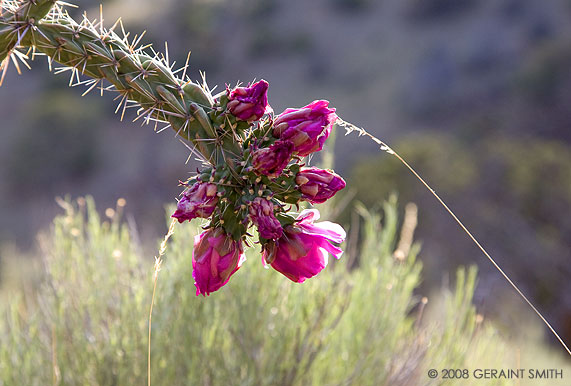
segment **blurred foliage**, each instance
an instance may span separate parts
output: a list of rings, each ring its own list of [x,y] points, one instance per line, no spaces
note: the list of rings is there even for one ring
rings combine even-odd
[[[562,95],[569,86],[569,79],[571,76],[571,50],[567,44],[563,45],[559,44],[549,44],[540,49],[534,56],[534,60],[529,62],[518,74],[516,78],[516,88],[517,92],[521,93],[533,103],[543,105],[548,105],[556,102],[561,99]]]
[[[248,17],[253,21],[259,21],[259,17],[260,18],[266,17],[276,12],[280,8],[279,0],[249,0],[243,1],[240,5],[245,12]]]
[[[371,0],[329,0],[333,5],[341,11],[363,11],[372,5],[373,1]]]
[[[406,4],[406,12],[408,16],[416,21],[428,21],[456,15],[456,14],[467,10],[478,4],[478,0],[464,0],[460,1],[456,0],[409,0],[405,2]]]
[[[98,140],[96,133],[96,124],[100,110],[99,104],[88,104],[68,92],[56,91],[40,99],[44,101],[48,99],[49,103],[44,103],[34,99],[26,102],[31,106],[25,120],[25,124],[19,127],[12,149],[8,156],[6,168],[8,172],[7,185],[19,189],[15,194],[21,195],[31,191],[39,186],[48,187],[74,180],[79,181],[87,179],[100,162],[97,158]]]
[[[474,180],[478,178],[477,156],[476,152],[467,152],[465,146],[446,134],[436,132],[427,134],[419,134],[407,138],[396,143],[394,148],[398,149],[400,155],[411,164],[420,166],[421,173],[428,181],[437,180],[439,189],[450,194],[460,193],[473,185]],[[394,191],[398,192],[402,201],[413,201],[418,190],[418,185],[409,183],[412,181],[399,162],[394,161],[383,154],[364,158],[356,165],[350,175],[348,185],[357,191],[355,199],[362,202],[368,206],[380,205],[384,198]]]
[[[352,256],[346,256],[303,285],[294,284],[273,271],[262,268],[258,251],[250,250],[249,259],[225,287],[208,298],[196,297],[191,275],[191,243],[197,228],[191,225],[178,226],[167,250],[167,258],[160,273],[153,319],[152,355],[153,385],[246,385],[301,384],[408,385],[425,383],[427,368],[514,366],[515,349],[487,322],[477,315],[471,302],[476,280],[476,269],[458,271],[455,291],[444,289],[437,297],[438,308],[426,307],[413,292],[420,280],[421,265],[417,260],[418,245],[408,245],[410,253],[398,259],[393,256],[398,232],[398,213],[394,201],[384,205],[384,220],[381,228],[381,213],[359,209],[364,221],[364,238],[360,247],[361,267],[348,272],[345,266]],[[56,218],[50,235],[42,238],[45,278],[39,292],[12,294],[10,303],[4,303],[0,321],[0,384],[44,385],[48,383],[103,385],[144,384],[146,380],[147,337],[147,319],[152,287],[152,263],[142,259],[137,238],[120,219],[121,206],[104,220],[99,217],[90,198],[77,203],[61,202],[66,213]],[[525,367],[537,354],[548,357],[535,342],[527,342],[517,366]],[[550,368],[563,366],[558,360],[550,357]],[[512,383],[499,381],[496,385]]]
[[[285,55],[299,54],[301,55],[310,51],[312,47],[311,35],[303,31],[299,31],[285,35],[277,33],[273,27],[264,23],[260,23],[256,26],[256,30],[250,43],[249,49],[250,53],[253,57],[260,56],[269,56],[282,57]]]
[[[563,233],[571,231],[571,225],[561,208],[571,207],[571,149],[566,145],[556,141],[545,141],[505,138],[484,138],[477,140],[467,138],[465,142],[446,134],[435,132],[417,134],[400,141],[394,147],[398,149],[400,154],[424,176],[427,181],[431,181],[448,196],[460,198],[464,196],[471,200],[479,193],[479,189],[486,189],[489,195],[493,196],[493,203],[499,206],[515,208],[535,223],[551,224]],[[402,200],[417,201],[419,194],[418,184],[412,183],[412,178],[403,168],[401,164],[383,155],[364,159],[356,166],[351,174],[349,185],[357,191],[355,199],[363,202],[368,206],[380,205],[384,197],[397,190]],[[496,186],[491,183],[494,179]],[[497,185],[501,181],[502,187]]]
[[[423,132],[397,142],[394,147],[437,191],[493,254],[500,263],[548,315],[565,335],[565,339],[571,338],[568,299],[569,292],[571,221],[568,210],[571,206],[571,148],[561,142],[520,138],[507,138],[490,135],[482,138],[467,133],[462,140],[461,133],[453,136],[434,132]],[[384,155],[365,159],[354,167],[347,184],[354,189],[355,199],[372,208],[379,207],[390,192],[397,191],[401,200],[417,202],[422,209],[422,220],[417,234],[426,242],[426,277],[437,281],[443,268],[480,260],[481,256],[469,248],[456,226],[425,189],[421,189],[418,181],[394,158]],[[488,306],[501,316],[504,305],[485,295]],[[351,215],[347,209],[340,219],[349,223]],[[492,275],[498,274],[488,265],[484,265],[486,272]]]

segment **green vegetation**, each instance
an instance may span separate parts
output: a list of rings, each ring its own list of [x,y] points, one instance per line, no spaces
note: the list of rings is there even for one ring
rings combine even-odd
[[[428,368],[496,368],[516,366],[516,355],[520,350],[506,341],[492,325],[479,316],[471,302],[476,280],[476,269],[458,270],[455,291],[444,290],[426,304],[414,292],[420,280],[421,265],[417,258],[419,245],[398,243],[399,217],[394,200],[385,204],[382,225],[380,214],[359,209],[364,225],[357,267],[349,272],[345,267],[357,257],[348,252],[339,262],[334,262],[317,277],[299,285],[262,266],[259,254],[251,249],[246,263],[224,288],[207,298],[196,297],[191,275],[191,253],[193,237],[197,229],[191,225],[177,226],[160,273],[153,319],[152,356],[153,385],[198,385],[351,384],[360,385],[397,384],[408,385],[426,383]],[[121,205],[106,219],[99,218],[91,198],[77,203],[62,203],[66,213],[56,218],[51,233],[41,239],[46,273],[40,287],[17,294],[5,292],[0,324],[0,385],[44,385],[53,382],[68,385],[107,385],[146,384],[148,310],[152,287],[152,261],[144,258],[137,238],[120,219]],[[529,349],[546,360],[548,356],[533,342],[527,342]],[[526,350],[524,346],[518,367],[526,367]],[[550,359],[549,367],[561,367],[560,363]]]
[[[457,198],[474,192],[478,187],[474,186],[476,182],[485,185],[487,193],[500,180],[505,188],[498,192],[493,192],[499,197],[495,199],[505,207],[513,206],[524,212],[529,212],[529,220],[539,221],[549,217],[551,222],[558,221],[557,211],[563,206],[571,205],[571,172],[568,167],[571,163],[571,148],[563,143],[555,141],[498,137],[482,138],[469,135],[461,141],[455,136],[436,132],[426,132],[407,137],[394,145],[410,164],[417,166],[418,170],[427,180],[438,183],[438,188],[448,196]],[[349,186],[353,187],[357,194],[355,198],[369,206],[379,203],[379,197],[384,197],[396,190],[402,199],[417,201],[419,197],[419,189],[413,177],[403,172],[402,166],[397,162],[388,162],[385,155],[368,157],[358,164],[351,174]],[[544,201],[551,201],[556,208],[548,208],[550,203]]]
[[[569,258],[569,238],[571,226],[566,208],[571,207],[571,148],[561,142],[520,138],[516,139],[496,136],[480,137],[465,132],[465,139],[437,132],[424,132],[406,138],[395,144],[394,148],[435,188],[486,245],[500,259],[500,263],[512,273],[518,275],[526,293],[543,309],[550,312],[556,321],[560,304],[565,304],[567,276],[561,273],[567,270]],[[366,159],[354,167],[347,184],[355,193],[354,199],[374,208],[382,203],[381,198],[397,190],[400,200],[415,202],[422,208],[422,220],[419,227],[419,234],[428,244],[425,249],[425,274],[434,281],[441,277],[440,269],[450,263],[454,266],[481,258],[466,250],[464,244],[455,244],[448,235],[456,229],[430,195],[421,188],[411,174],[403,172],[402,165],[384,156],[376,156]],[[558,324],[564,332],[569,324],[569,319],[560,317]],[[342,217],[342,222],[348,222],[351,214],[347,209]]]

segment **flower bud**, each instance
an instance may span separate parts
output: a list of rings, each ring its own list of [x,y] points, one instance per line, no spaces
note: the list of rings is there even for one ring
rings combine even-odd
[[[302,194],[302,198],[314,204],[322,203],[334,196],[336,192],[344,188],[346,184],[342,177],[338,175],[331,170],[325,170],[314,167],[310,167],[301,170],[296,176],[295,182],[296,181]]]
[[[252,166],[258,174],[262,174],[272,178],[279,176],[284,168],[287,166],[291,158],[294,147],[293,143],[289,141],[277,141],[268,148],[262,148],[257,150],[252,153]]]
[[[265,80],[261,80],[248,87],[238,87],[231,91],[229,91],[227,108],[233,116],[241,120],[248,121],[253,121],[258,120],[266,113],[268,106],[267,94],[268,84]]]
[[[278,239],[283,233],[282,227],[279,221],[274,214],[274,207],[271,201],[264,198],[258,197],[251,202],[249,211],[252,222],[257,226],[260,236],[265,239]]]
[[[323,144],[330,134],[333,124],[338,119],[334,109],[328,108],[329,102],[324,100],[317,100],[300,109],[289,108],[277,117],[274,123],[273,135],[277,138],[293,141],[295,151],[301,156],[306,156],[323,148]]]
[[[192,259],[193,273],[192,273],[197,290],[196,295],[208,295],[225,285],[246,259],[243,250],[241,242],[233,240],[230,236],[226,234],[222,228],[215,228],[206,231],[195,237],[194,247]]]
[[[343,242],[346,236],[345,232],[340,225],[330,222],[312,223],[319,218],[319,212],[315,209],[302,211],[293,225],[286,226],[282,235],[277,241],[271,241],[264,246],[262,258],[265,263],[270,264],[275,269],[294,282],[301,283],[319,273],[328,264],[328,255],[331,254],[339,259],[343,252],[340,248],[334,246],[330,242],[339,243]]]
[[[178,218],[179,223],[199,217],[204,218],[211,216],[218,202],[217,191],[217,187],[215,184],[202,182],[197,182],[188,190],[183,193],[183,196],[177,205],[177,209],[171,217]]]

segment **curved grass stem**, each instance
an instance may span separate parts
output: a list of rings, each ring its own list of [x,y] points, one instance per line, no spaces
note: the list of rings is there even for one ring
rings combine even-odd
[[[396,152],[387,144],[369,133],[363,129],[345,121],[338,119],[337,124],[346,129],[346,135],[356,131],[359,136],[367,136],[376,143],[380,145],[380,149],[397,158],[422,184],[431,193],[454,220],[491,263],[518,294],[537,315],[547,327],[553,335],[559,342],[571,357],[571,350],[552,326],[542,314],[519,288],[509,277],[490,254],[486,250],[482,245],[444,201],[426,181],[418,174],[414,168],[410,165]]]
[[[165,236],[160,246],[158,255],[155,259],[153,279],[153,288],[151,302],[149,312],[148,342],[148,355],[147,376],[148,386],[151,386],[151,342],[152,320],[152,315],[155,298],[156,290],[158,279],[158,274],[161,269],[162,263],[163,262],[162,257],[165,255],[167,243],[170,238],[174,232],[174,228],[177,221],[176,219],[173,219]]]

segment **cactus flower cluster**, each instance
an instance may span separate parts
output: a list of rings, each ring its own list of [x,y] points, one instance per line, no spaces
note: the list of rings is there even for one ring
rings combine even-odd
[[[337,117],[327,101],[320,100],[298,109],[287,109],[281,114],[274,116],[267,100],[268,83],[262,80],[244,87],[229,88],[214,101],[214,122],[224,122],[239,131],[242,159],[235,159],[235,165],[220,163],[202,171],[185,183],[186,188],[172,216],[180,222],[197,218],[210,219],[204,232],[195,238],[192,262],[197,295],[207,295],[223,286],[240,267],[244,259],[243,248],[251,227],[256,227],[262,249],[262,261],[293,281],[300,283],[320,272],[327,265],[329,253],[339,259],[343,251],[332,244],[344,242],[345,233],[341,226],[328,222],[314,223],[320,216],[316,209],[304,210],[297,217],[290,211],[304,201],[314,204],[323,203],[345,187],[345,181],[333,171],[305,166],[304,157],[322,149]]]
[[[244,247],[258,241],[262,248],[263,262],[295,282],[302,282],[320,272],[327,264],[329,253],[339,259],[342,252],[336,245],[344,241],[345,233],[339,225],[326,222],[314,223],[319,217],[316,209],[294,213],[302,203],[321,204],[345,187],[345,181],[333,171],[307,166],[306,157],[322,149],[338,117],[327,101],[318,100],[300,108],[289,108],[276,116],[268,103],[268,83],[263,80],[240,87],[228,88],[214,96],[206,83],[197,84],[186,76],[188,64],[176,71],[169,61],[169,55],[147,50],[148,46],[139,46],[140,39],[130,40],[128,32],[119,37],[119,21],[109,29],[104,28],[103,20],[94,21],[85,17],[78,23],[64,10],[66,3],[55,0],[0,0],[0,61],[4,72],[11,61],[33,59],[39,55],[47,56],[50,67],[55,61],[71,74],[70,85],[85,85],[88,91],[95,89],[118,92],[118,111],[125,112],[129,107],[138,106],[137,119],[170,128],[192,146],[194,152],[202,158],[204,167],[183,184],[185,188],[172,216],[181,223],[199,218],[207,220],[203,233],[195,237],[192,263],[197,295],[208,295],[225,285],[245,260]],[[253,228],[257,228],[258,240],[253,242]]]

